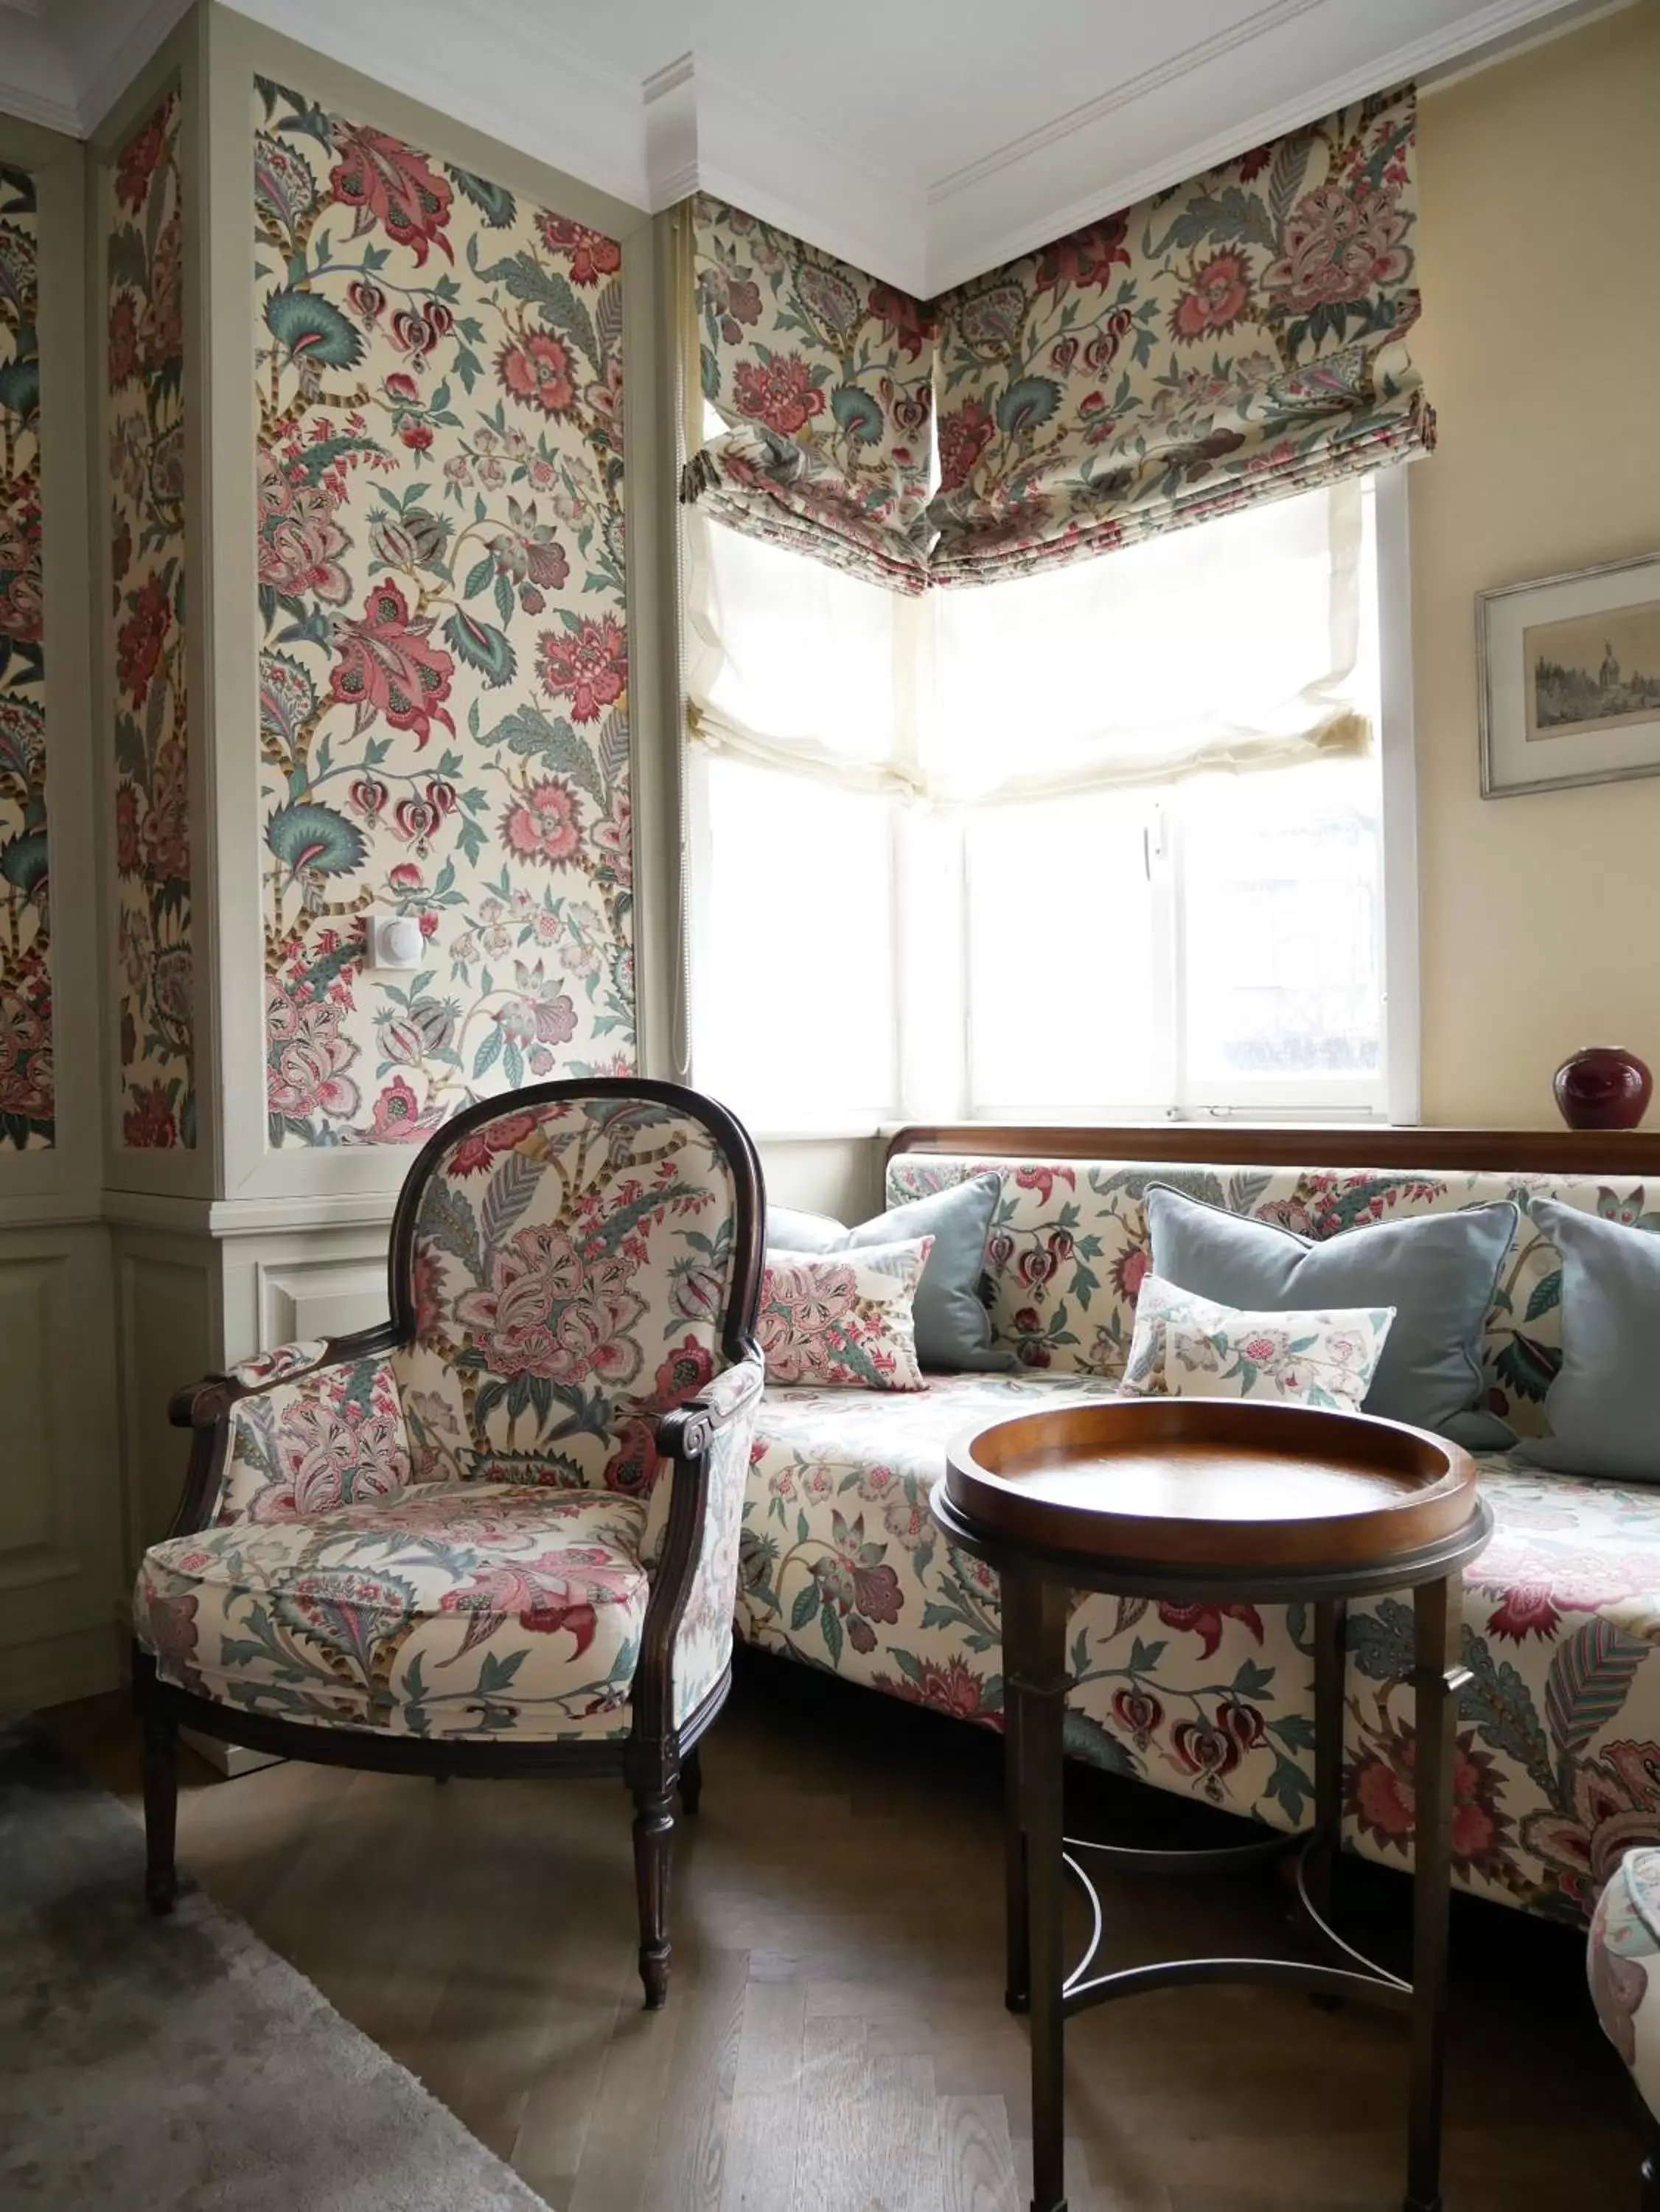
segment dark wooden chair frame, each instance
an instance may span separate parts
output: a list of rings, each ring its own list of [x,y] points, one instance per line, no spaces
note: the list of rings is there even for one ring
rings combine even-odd
[[[142,1729],[147,1900],[153,1913],[171,1911],[179,1888],[175,1855],[179,1729],[297,1760],[434,1777],[620,1776],[631,1792],[640,1936],[639,1962],[648,2009],[664,2003],[671,1951],[666,1921],[676,1791],[688,1816],[696,1814],[701,1780],[698,1745],[726,1701],[731,1667],[683,1723],[674,1721],[672,1657],[699,1557],[707,1504],[707,1459],[718,1418],[705,1400],[694,1399],[665,1413],[655,1439],[672,1491],[661,1550],[652,1571],[632,1696],[632,1729],[625,1740],[563,1742],[427,1739],[318,1726],[237,1710],[161,1680],[151,1656],[134,1645],[134,1691]],[[413,1248],[419,1204],[436,1164],[470,1130],[508,1114],[568,1100],[663,1104],[704,1125],[728,1159],[736,1195],[732,1279],[720,1343],[729,1364],[758,1355],[754,1334],[763,1269],[764,1183],[752,1139],[726,1109],[683,1086],[644,1079],[597,1079],[534,1085],[475,1105],[450,1120],[418,1154],[397,1200],[389,1247],[390,1322],[330,1340],[317,1368],[382,1356],[414,1342]],[[249,1386],[218,1374],[175,1394],[169,1419],[194,1433],[184,1492],[167,1535],[195,1534],[207,1527],[229,1448],[229,1411],[240,1401],[299,1379],[292,1376]]]

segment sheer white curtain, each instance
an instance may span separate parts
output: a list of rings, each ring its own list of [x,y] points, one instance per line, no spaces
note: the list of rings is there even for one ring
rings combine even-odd
[[[847,789],[913,794],[950,805],[1042,798],[1365,751],[1372,739],[1361,678],[1362,483],[1349,479],[1031,577],[933,592],[915,601],[694,515],[688,519],[688,689],[693,738],[757,764],[818,777]]]
[[[1031,577],[932,593],[934,667],[923,755],[928,785],[937,797],[964,800],[1057,796],[1141,782],[1166,784],[1198,771],[1289,765],[1322,753],[1364,751],[1372,734],[1357,701],[1363,485],[1353,478],[1327,489],[1276,501]]]

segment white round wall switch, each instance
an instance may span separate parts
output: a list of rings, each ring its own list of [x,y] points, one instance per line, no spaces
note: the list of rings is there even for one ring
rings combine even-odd
[[[418,921],[404,915],[373,913],[368,917],[368,964],[372,969],[411,970],[420,967],[425,951],[425,940]]]

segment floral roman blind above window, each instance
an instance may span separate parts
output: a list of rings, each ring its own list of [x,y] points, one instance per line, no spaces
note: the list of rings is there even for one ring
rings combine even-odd
[[[1378,467],[1428,449],[1433,422],[1403,341],[1420,313],[1414,250],[1415,99],[1412,88],[1350,107],[958,289],[937,302],[940,487],[930,511],[938,533],[930,573],[935,582],[990,580],[1114,547],[1260,499]]]
[[[730,527],[789,546],[907,592],[926,587],[935,336],[930,311],[907,295],[741,211],[701,194],[690,204],[692,271],[702,398],[724,427],[706,442],[692,438],[682,495]]]
[[[703,396],[724,428],[706,443],[692,435],[683,494],[718,520],[904,591],[1015,576],[1131,543],[1244,505],[1369,471],[1428,450],[1434,424],[1405,343],[1421,307],[1415,279],[1415,94],[1410,86],[1351,106],[923,304],[731,208],[702,197],[691,204],[692,262],[685,289],[695,306]],[[937,484],[933,482],[930,411],[937,405]]]

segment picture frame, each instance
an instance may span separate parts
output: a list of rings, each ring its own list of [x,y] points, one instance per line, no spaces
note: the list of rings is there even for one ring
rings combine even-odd
[[[1659,552],[1480,592],[1476,596],[1476,641],[1481,796],[1491,799],[1538,793],[1660,774],[1660,557]]]

